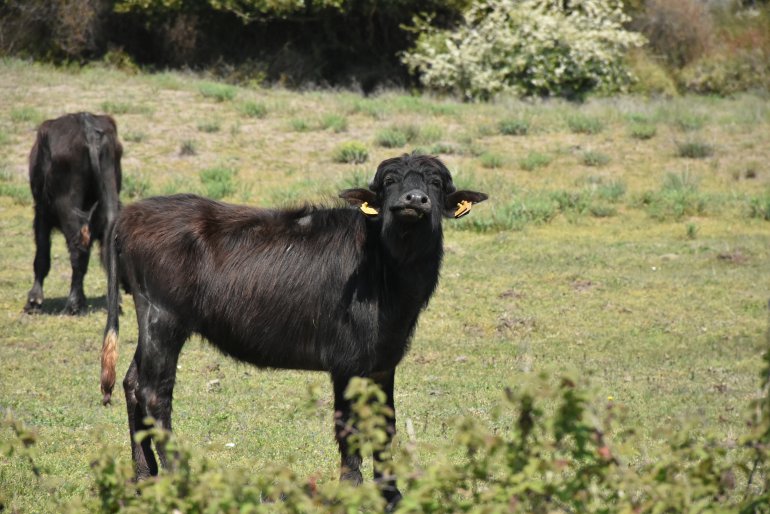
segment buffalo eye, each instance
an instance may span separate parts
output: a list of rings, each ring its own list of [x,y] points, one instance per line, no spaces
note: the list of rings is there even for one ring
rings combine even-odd
[[[443,185],[442,181],[439,179],[433,179],[429,181],[429,185],[439,188],[441,188]]]
[[[387,176],[386,176],[383,181],[384,186],[387,187],[396,183],[396,179],[391,175]]]

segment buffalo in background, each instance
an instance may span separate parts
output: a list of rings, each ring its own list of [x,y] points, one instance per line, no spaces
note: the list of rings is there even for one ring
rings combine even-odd
[[[34,284],[30,291],[24,309],[26,313],[40,311],[43,301],[43,282],[50,270],[51,231],[55,228],[60,229],[66,240],[72,270],[71,287],[62,313],[79,314],[87,307],[82,285],[90,257],[90,250],[94,240],[101,241],[103,263],[109,246],[107,235],[119,211],[119,194],[121,186],[121,165],[122,147],[118,139],[116,124],[112,117],[81,112],[46,121],[40,125],[29,159],[29,176],[34,205],[34,233],[36,248],[34,263]]]

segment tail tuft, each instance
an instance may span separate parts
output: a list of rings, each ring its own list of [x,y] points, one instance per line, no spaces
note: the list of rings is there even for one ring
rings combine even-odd
[[[116,376],[116,366],[118,354],[117,350],[118,342],[118,335],[115,330],[109,329],[104,338],[101,356],[101,390],[104,396],[102,401],[103,405],[107,405],[111,403],[111,395],[115,384]]]

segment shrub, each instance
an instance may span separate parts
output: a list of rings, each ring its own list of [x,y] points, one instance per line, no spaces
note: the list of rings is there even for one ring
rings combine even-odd
[[[623,29],[623,25],[627,20],[620,3],[613,0],[589,0],[570,4],[545,0],[481,0],[472,3],[464,15],[464,22],[455,30],[443,30],[432,27],[427,20],[417,21],[414,29],[418,36],[415,46],[401,57],[411,72],[418,74],[421,82],[430,89],[457,94],[466,99],[487,99],[500,92],[511,92],[518,95],[577,97],[591,91],[612,92],[622,90],[632,81],[624,60],[626,49],[643,44],[641,36]]]
[[[650,96],[657,96],[672,97],[678,94],[676,83],[664,66],[659,63],[645,51],[641,49],[633,50],[629,55],[629,65],[635,79],[633,83],[630,87],[630,92]]]
[[[683,69],[679,78],[682,88],[700,94],[715,94],[724,96],[755,89],[770,90],[770,51],[765,51],[760,48],[747,48],[729,52],[721,52],[706,56],[696,61]]]
[[[368,150],[364,144],[356,141],[350,141],[338,145],[334,150],[332,156],[332,161],[340,163],[353,163],[358,164],[366,162],[369,157]]]
[[[519,160],[519,166],[526,171],[530,171],[547,166],[552,161],[552,157],[550,155],[534,151],[528,153],[525,157]]]
[[[234,193],[236,189],[234,181],[234,177],[236,173],[234,169],[221,167],[216,167],[207,169],[201,171],[199,176],[204,187],[206,196],[215,199],[221,199],[225,197],[230,196]]]
[[[665,59],[670,66],[680,68],[695,60],[706,52],[712,44],[712,36],[714,32],[713,22],[706,3],[695,0],[647,0],[645,7],[645,11],[640,20],[641,30],[646,37],[653,52]]]

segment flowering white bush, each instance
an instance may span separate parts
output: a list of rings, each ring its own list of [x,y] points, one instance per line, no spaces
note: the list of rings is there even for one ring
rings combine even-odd
[[[575,97],[590,91],[611,92],[623,90],[633,79],[623,60],[627,49],[644,44],[644,38],[639,34],[625,30],[622,25],[627,20],[619,0],[478,0],[464,14],[464,22],[454,30],[440,30],[430,26],[430,19],[416,20],[415,30],[420,33],[414,48],[402,54],[402,60],[427,88],[461,95],[467,99],[486,99],[499,92],[512,92],[517,95],[560,96]]]

